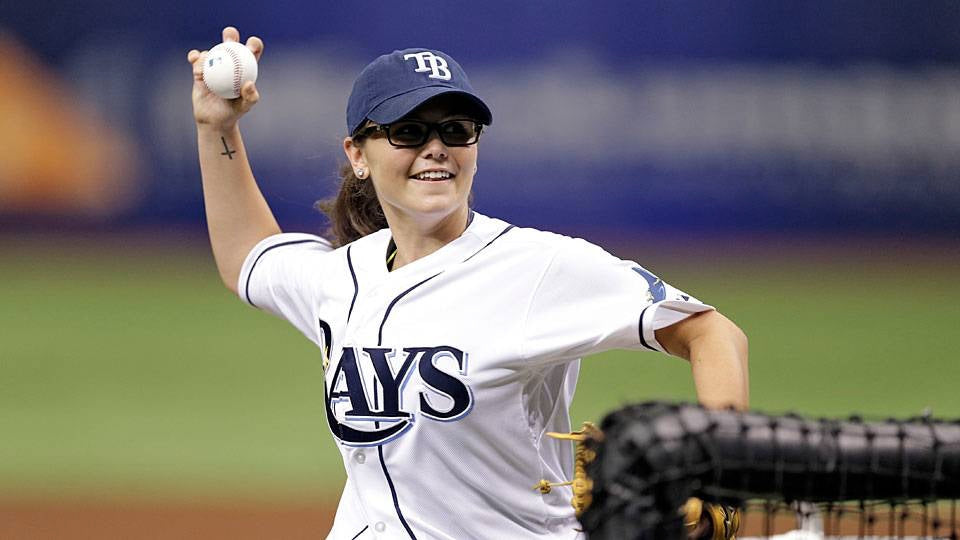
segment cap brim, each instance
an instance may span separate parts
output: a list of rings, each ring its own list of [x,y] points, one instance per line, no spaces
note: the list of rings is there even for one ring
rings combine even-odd
[[[492,124],[492,113],[485,103],[478,97],[473,94],[458,89],[442,86],[431,86],[416,89],[387,99],[368,113],[367,118],[379,124],[387,124],[400,119],[431,98],[446,94],[454,94],[462,96],[471,103],[476,106],[480,116],[477,120],[486,125]],[[361,126],[354,126],[355,130]]]

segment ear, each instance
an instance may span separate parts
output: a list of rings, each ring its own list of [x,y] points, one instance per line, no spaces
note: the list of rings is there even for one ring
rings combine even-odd
[[[343,149],[347,158],[350,162],[355,171],[357,169],[368,168],[360,146],[354,143],[352,137],[346,137],[343,141]]]

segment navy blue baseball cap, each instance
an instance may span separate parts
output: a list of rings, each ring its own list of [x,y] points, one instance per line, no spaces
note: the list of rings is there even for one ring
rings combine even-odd
[[[379,57],[365,67],[355,81],[348,101],[346,118],[348,133],[353,135],[368,119],[379,124],[388,124],[401,118],[426,101],[441,94],[460,94],[470,103],[476,106],[477,120],[486,125],[492,124],[492,112],[475,92],[461,66],[451,57],[443,52],[421,48],[412,48],[392,52]]]

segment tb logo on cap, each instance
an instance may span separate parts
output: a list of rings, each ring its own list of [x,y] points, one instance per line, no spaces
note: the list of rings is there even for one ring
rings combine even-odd
[[[430,72],[429,78],[444,80],[451,80],[451,73],[448,68],[448,65],[445,59],[436,55],[429,51],[414,53],[404,55],[404,60],[408,60],[412,58],[416,59],[417,65],[416,72]]]

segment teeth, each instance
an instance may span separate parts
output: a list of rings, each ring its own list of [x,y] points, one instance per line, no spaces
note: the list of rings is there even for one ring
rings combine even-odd
[[[430,171],[416,174],[414,178],[421,180],[428,180],[447,179],[451,178],[451,173],[444,171]]]

